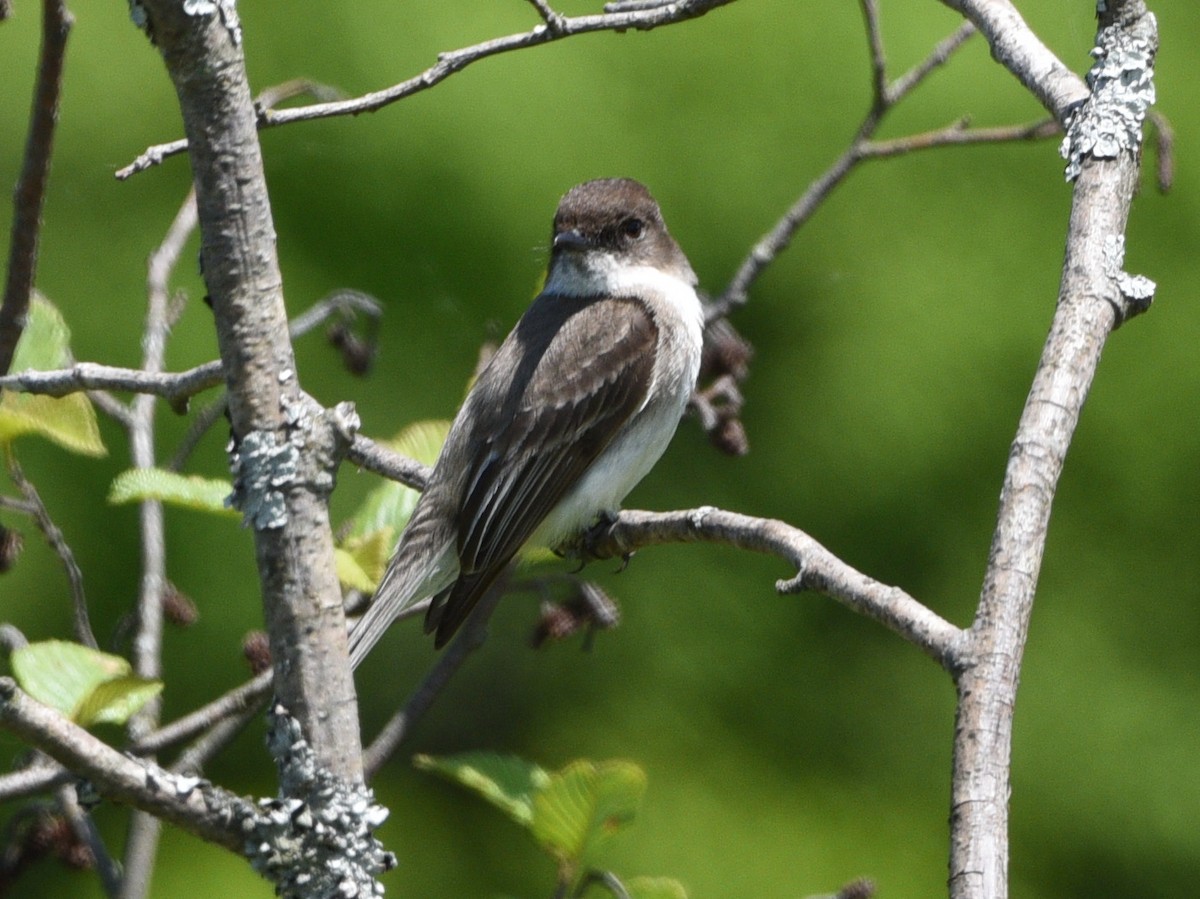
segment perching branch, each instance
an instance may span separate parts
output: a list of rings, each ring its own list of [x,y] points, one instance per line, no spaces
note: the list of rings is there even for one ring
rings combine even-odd
[[[593,15],[570,17],[555,13],[546,2],[530,0],[543,18],[542,22],[530,31],[490,40],[464,48],[439,54],[437,63],[414,77],[388,88],[355,98],[276,110],[263,110],[258,116],[257,127],[264,128],[295,122],[375,111],[397,101],[430,88],[475,62],[502,53],[526,48],[581,34],[602,31],[648,30],[698,17],[733,0],[682,0],[645,9],[636,9]],[[177,140],[149,148],[130,164],[115,173],[121,181],[186,150],[188,146],[187,140]]]
[[[22,169],[14,195],[14,215],[4,295],[0,307],[0,374],[7,373],[24,326],[34,285],[43,208],[49,174],[55,128],[57,122],[67,38],[74,21],[63,0],[43,0],[42,40],[38,72]]]
[[[758,518],[708,507],[668,512],[622,511],[614,524],[587,537],[582,548],[585,555],[602,558],[622,556],[642,547],[667,543],[694,542],[719,543],[783,558],[797,573],[794,577],[778,580],[776,588],[781,594],[812,590],[826,595],[889,628],[950,671],[956,667],[965,632],[946,621],[899,588],[880,583],[846,564],[806,533],[782,521]]]

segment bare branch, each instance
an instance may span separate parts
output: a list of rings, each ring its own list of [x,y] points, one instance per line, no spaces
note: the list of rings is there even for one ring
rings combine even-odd
[[[1102,17],[1090,82],[1097,90],[1070,123],[1067,146],[1076,176],[1062,277],[1051,328],[1010,452],[978,610],[955,677],[959,700],[956,718],[951,819],[951,895],[957,899],[1003,899],[1008,893],[1008,825],[1013,717],[1019,676],[1057,483],[1108,335],[1129,314],[1150,301],[1148,295],[1128,296],[1127,288],[1138,281],[1121,271],[1126,223],[1139,175],[1141,113],[1153,97],[1153,63],[1158,41],[1154,19],[1140,0],[1110,0]],[[1098,121],[1106,139],[1098,146],[1085,131]],[[1055,74],[1047,73],[1043,93],[1054,90]],[[1111,121],[1122,121],[1130,130],[1111,129]]]
[[[985,143],[1001,143],[1040,140],[1061,134],[1062,128],[1055,119],[1047,119],[1023,125],[1003,126],[988,128],[968,128],[968,122],[964,119],[937,130],[890,140],[865,142],[860,149],[862,158],[888,158],[933,148]]]
[[[27,744],[35,746],[78,775],[91,781],[101,794],[151,813],[209,841],[240,853],[245,839],[240,822],[255,815],[255,808],[248,802],[204,782],[171,774],[155,765],[128,757],[30,697],[18,688],[11,678],[3,677],[0,681],[0,724]]]
[[[458,638],[439,656],[405,703],[384,726],[374,740],[364,751],[363,763],[365,776],[369,781],[402,744],[414,724],[422,717],[460,669],[467,658],[485,642],[488,620],[505,591],[505,585],[499,582],[482,598]],[[429,605],[427,600],[405,611],[404,618],[422,611]]]
[[[63,0],[43,0],[42,40],[38,73],[22,169],[14,195],[14,215],[4,295],[0,307],[0,374],[7,373],[24,326],[34,285],[43,207],[48,179],[60,99],[67,38],[74,21]]]
[[[267,670],[202,707],[162,727],[135,740],[129,748],[134,754],[145,755],[157,753],[173,745],[183,742],[226,719],[249,710],[256,710],[269,695],[272,683],[272,672]]]
[[[103,390],[88,390],[87,394],[90,401],[102,412],[127,429],[132,425],[132,413],[128,405],[119,400],[110,393]]]
[[[937,44],[924,60],[913,67],[888,85],[885,92],[888,106],[893,106],[902,100],[914,89],[918,86],[936,69],[947,63],[952,55],[977,31],[972,22],[966,22]]]
[[[326,499],[333,482],[332,470],[349,445],[358,421],[346,407],[308,416],[290,340],[273,224],[239,27],[218,9],[192,11],[171,0],[142,0],[147,24],[176,90],[184,123],[196,191],[204,278],[212,303],[234,437],[235,498],[252,528],[275,675],[275,694],[297,719],[321,769],[351,784],[361,783],[361,748],[353,681],[348,663],[346,629],[334,560],[334,543]]]
[[[586,540],[583,553],[601,558],[622,556],[641,547],[666,543],[693,542],[719,543],[779,557],[797,569],[796,577],[778,581],[775,588],[783,594],[811,590],[819,592],[888,627],[948,670],[954,670],[966,633],[945,620],[900,589],[876,581],[852,568],[803,531],[777,520],[761,519],[708,507],[660,513],[624,510],[612,526]]]
[[[10,443],[5,448],[5,457],[9,476],[30,507],[33,520],[64,567],[70,587],[73,609],[74,633],[80,642],[92,648],[99,648],[91,626],[83,584],[82,574],[73,553],[62,532],[54,522],[34,485],[26,478]]]
[[[63,814],[79,841],[88,847],[105,893],[111,897],[119,896],[121,885],[121,873],[107,849],[92,819],[80,805],[74,785],[63,785],[57,791],[58,804]]]
[[[159,500],[145,500],[138,504],[142,559],[132,656],[136,675],[150,680],[162,677],[163,598],[166,588],[166,547],[163,506]],[[169,280],[198,219],[194,187],[189,191],[159,247],[150,255],[147,266],[147,309],[142,342],[143,350],[142,371],[151,376],[163,372],[167,339],[182,306],[170,303]],[[121,899],[142,899],[148,892],[161,832],[161,821],[144,811],[133,812],[125,845]],[[128,427],[133,467],[147,470],[157,465],[155,445],[155,396],[141,393],[133,399]],[[159,722],[161,703],[157,698],[144,706],[130,721],[126,730],[133,740],[155,729]]]
[[[42,760],[16,771],[0,776],[0,802],[12,801],[51,791],[64,784],[77,779],[75,775],[57,763],[38,755]]]
[[[889,103],[886,67],[886,59],[877,0],[860,0],[867,34],[870,56],[874,105],[881,110]]]
[[[431,472],[429,467],[385,448],[359,433],[355,438],[346,459],[362,468],[419,490],[423,489]]]
[[[178,411],[185,410],[188,399],[197,393],[219,385],[224,381],[221,361],[213,361],[179,373],[150,372],[83,362],[77,363],[67,368],[48,371],[24,371],[0,377],[0,389],[59,397],[87,390],[109,390],[126,391],[163,397]]]
[[[873,101],[852,142],[826,171],[813,181],[767,234],[757,242],[721,295],[706,307],[706,321],[711,324],[747,302],[750,288],[760,275],[790,243],[797,230],[807,221],[830,194],[866,156],[863,151],[889,111],[953,54],[973,33],[974,27],[966,22],[937,45],[923,61],[892,83],[887,83],[877,4],[872,0],[862,0],[871,51],[873,78]]]
[[[475,62],[502,53],[534,46],[585,33],[604,31],[646,30],[695,18],[735,0],[676,0],[676,2],[597,15],[572,17],[558,16],[553,27],[547,19],[530,31],[494,39],[464,48],[439,54],[437,63],[416,76],[391,87],[351,99],[321,103],[275,111],[264,110],[258,117],[258,127],[262,128],[322,118],[371,112],[432,87]],[[187,140],[177,140],[149,148],[129,165],[117,171],[116,178],[124,180],[186,150]],[[542,6],[553,16],[557,16],[546,4],[530,0],[541,13]]]

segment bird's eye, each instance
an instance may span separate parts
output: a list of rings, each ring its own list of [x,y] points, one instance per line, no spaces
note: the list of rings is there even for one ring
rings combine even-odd
[[[621,233],[626,237],[634,240],[638,239],[644,234],[645,228],[645,224],[641,219],[630,217],[621,222],[620,227]]]

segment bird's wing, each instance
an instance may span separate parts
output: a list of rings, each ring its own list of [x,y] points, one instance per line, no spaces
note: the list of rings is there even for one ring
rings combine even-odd
[[[435,598],[426,619],[426,631],[437,629],[436,646],[444,644],[549,513],[646,402],[652,382],[659,328],[642,302],[627,298],[580,299],[542,296],[537,302],[551,304],[558,314],[527,315],[500,351],[514,354],[499,369],[519,372],[506,396],[499,400],[493,397],[490,409],[477,411],[476,452],[470,463],[457,522],[460,577],[447,593]],[[533,321],[538,331],[522,334],[522,324]]]

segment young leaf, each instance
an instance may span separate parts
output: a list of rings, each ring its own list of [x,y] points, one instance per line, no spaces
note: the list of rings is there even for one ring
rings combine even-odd
[[[124,724],[148,702],[162,692],[163,686],[161,681],[147,679],[132,675],[125,675],[100,683],[82,701],[71,717],[81,726],[88,727],[95,723]]]
[[[224,480],[187,476],[157,468],[128,469],[120,473],[111,483],[108,500],[111,505],[150,500],[157,500],[178,506],[239,518],[240,514],[237,510],[226,507],[225,500],[231,493],[230,483]]]
[[[0,398],[0,443],[8,442],[23,434],[38,434],[73,452],[93,456],[103,456],[107,452],[100,438],[93,406],[82,391],[59,398],[6,391]],[[31,302],[26,326],[18,342],[10,370],[15,373],[27,370],[47,371],[62,368],[70,364],[69,331],[61,315],[47,299],[35,294]]]
[[[60,712],[82,726],[103,722],[122,724],[163,688],[160,682],[143,680],[133,675],[131,666],[126,659],[65,641],[50,640],[27,645],[14,651],[11,656],[13,672],[20,686],[34,698]]]
[[[335,551],[338,579],[343,585],[369,593],[374,591],[383,575],[394,541],[393,530],[389,525],[367,536],[347,538]]]
[[[638,877],[623,883],[630,899],[687,899],[686,891],[682,885],[674,879],[662,877]]]
[[[631,822],[637,811],[646,788],[645,772],[633,763],[619,760],[599,763],[578,759],[550,777],[550,783],[534,797],[532,830],[536,839],[561,862],[576,871],[583,870],[611,838]]]
[[[447,757],[415,756],[414,763],[417,768],[435,773],[470,789],[503,811],[519,824],[528,828],[532,820],[535,797],[551,781],[551,776],[537,765],[515,756],[483,752],[469,752]]]

